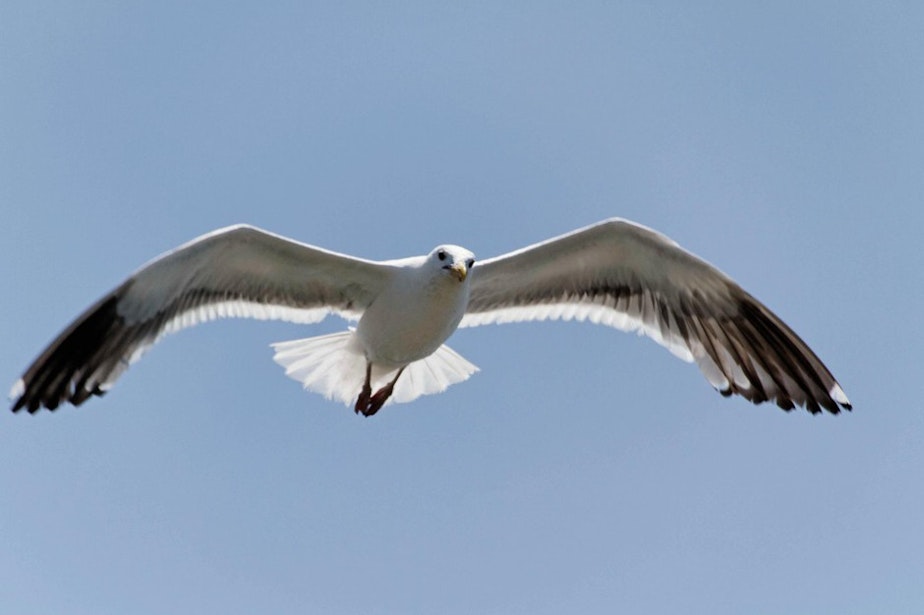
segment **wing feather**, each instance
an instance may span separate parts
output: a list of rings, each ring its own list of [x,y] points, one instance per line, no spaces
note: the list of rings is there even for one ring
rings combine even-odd
[[[24,408],[33,413],[43,407],[53,410],[63,401],[78,405],[93,395],[102,395],[131,363],[164,335],[214,318],[237,317],[286,320],[303,323],[316,323],[332,312],[355,319],[373,300],[385,285],[394,266],[355,258],[305,245],[244,224],[209,233],[152,260],[78,317],[36,359],[12,389],[14,412]]]
[[[477,264],[472,272],[471,298],[461,326],[549,319],[585,320],[647,335],[686,361],[695,361],[709,382],[724,395],[738,394],[755,403],[773,400],[786,411],[799,404],[815,414],[823,409],[833,413],[852,407],[838,382],[812,350],[783,321],[722,272],[655,231],[624,220],[613,219]]]

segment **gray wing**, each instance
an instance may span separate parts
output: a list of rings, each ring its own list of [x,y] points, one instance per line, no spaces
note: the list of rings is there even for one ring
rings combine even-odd
[[[223,317],[244,317],[314,323],[333,311],[347,318],[356,317],[368,306],[386,284],[393,266],[362,260],[312,247],[248,226],[235,226],[209,233],[151,261],[81,315],[42,352],[12,389],[13,412],[25,408],[32,413],[43,407],[53,410],[63,401],[79,405],[92,395],[102,395],[128,366],[163,335],[208,320]]]
[[[823,408],[833,413],[852,407],[838,383],[814,352],[778,317],[719,270],[685,250],[661,234],[628,221],[613,219],[474,265],[470,301],[461,326],[548,319],[586,320],[648,335],[686,361],[695,361],[709,382],[724,395],[738,394],[755,403],[772,400],[788,411],[798,404],[817,414]]]

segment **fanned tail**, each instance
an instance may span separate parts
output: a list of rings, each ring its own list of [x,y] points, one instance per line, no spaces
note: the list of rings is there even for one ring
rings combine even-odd
[[[305,389],[318,393],[327,398],[349,404],[354,401],[362,386],[365,372],[365,358],[352,330],[326,335],[271,344],[275,351],[274,361],[285,368],[286,375],[302,384]]]
[[[350,406],[355,402],[364,381],[366,360],[361,346],[352,330],[327,335],[276,343],[271,346],[275,349],[274,361],[285,368],[287,376],[301,383],[304,388]],[[479,369],[445,345],[441,345],[432,355],[408,365],[397,382],[389,402],[402,403],[411,401],[422,395],[440,393],[451,385],[467,379]],[[372,389],[376,390],[391,380],[400,366],[384,367],[374,364],[372,375]]]
[[[478,371],[478,367],[469,362],[445,344],[439,347],[434,353],[424,359],[413,362],[407,366],[404,372],[397,382],[392,397],[396,403],[403,403],[411,401],[422,395],[441,393],[453,384],[467,380],[470,376]],[[382,384],[388,381],[384,378]]]

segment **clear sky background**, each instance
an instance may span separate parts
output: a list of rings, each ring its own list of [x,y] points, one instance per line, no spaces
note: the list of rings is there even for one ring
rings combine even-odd
[[[816,417],[718,396],[698,372],[649,340],[588,324],[547,322],[460,330],[449,343],[483,371],[446,393],[387,408],[370,420],[301,389],[272,362],[269,343],[343,329],[337,318],[312,326],[223,320],[169,337],[132,368],[104,399],[36,416],[0,414],[0,613],[32,614],[291,613],[924,613],[924,413],[922,406],[922,231],[924,227],[924,8],[916,2],[630,3],[328,3],[46,2],[0,2],[0,273],[4,282],[0,375],[8,385],[73,317],[153,256],[214,228],[243,221],[338,251],[381,259],[425,253],[439,242],[459,243],[486,258],[616,215],[654,227],[723,269],[771,307],[808,341],[836,375],[856,408],[850,415]]]

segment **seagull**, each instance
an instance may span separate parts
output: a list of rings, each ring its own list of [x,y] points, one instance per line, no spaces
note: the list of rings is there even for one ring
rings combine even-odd
[[[165,335],[215,318],[242,317],[313,324],[333,313],[356,324],[347,331],[274,344],[274,360],[306,389],[353,407],[356,413],[371,417],[387,403],[408,402],[467,379],[479,369],[443,343],[459,328],[495,323],[546,320],[583,320],[649,336],[684,361],[695,362],[709,383],[724,396],[739,395],[756,404],[772,400],[785,411],[801,406],[813,414],[852,409],[844,390],[809,346],[777,316],[725,274],[658,232],[616,217],[476,264],[473,252],[455,245],[440,245],[426,255],[387,261],[366,260],[301,243],[248,225],[237,225],[207,233],[150,261],[72,322],[34,361],[11,389],[12,411],[56,410],[63,401],[77,406],[108,391],[124,370]]]

